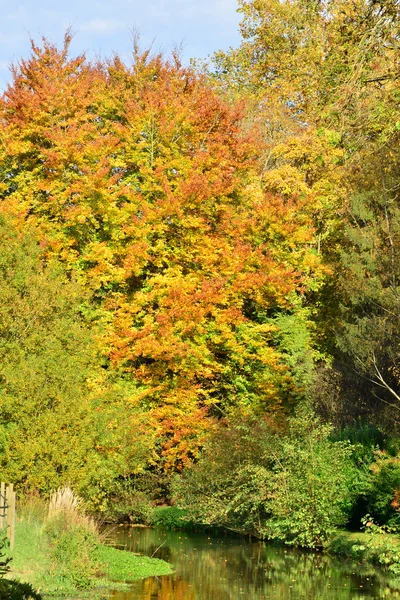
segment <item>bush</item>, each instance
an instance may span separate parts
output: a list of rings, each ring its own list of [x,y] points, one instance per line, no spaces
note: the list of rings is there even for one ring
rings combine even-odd
[[[382,525],[388,525],[391,527],[400,527],[400,457],[392,457],[384,453],[380,452],[376,454],[376,461],[371,466],[372,475],[369,488],[366,494],[366,503],[368,512]]]
[[[0,580],[0,596],[1,600],[42,600],[42,596],[34,590],[30,584],[7,580]]]
[[[291,419],[289,435],[282,439],[268,494],[266,505],[271,517],[266,521],[265,530],[268,537],[280,539],[289,544],[311,548],[320,547],[326,543],[337,528],[345,524],[350,513],[354,499],[353,486],[357,476],[352,460],[352,448],[345,442],[331,442],[330,437],[332,430],[331,425],[324,425],[309,411],[303,410],[295,418]]]
[[[154,508],[151,519],[151,524],[166,530],[181,529],[190,527],[191,523],[187,516],[187,510],[182,509],[175,506],[158,507]]]
[[[384,568],[397,577],[400,575],[400,542],[398,537],[387,533],[380,528],[373,525],[368,533],[357,533],[341,532],[334,536],[329,545],[328,551],[333,554],[340,555],[358,562],[365,561]]]
[[[267,483],[272,475],[272,457],[276,444],[276,440],[264,420],[245,415],[234,415],[225,421],[221,421],[219,429],[206,446],[197,463],[190,469],[186,469],[181,476],[176,477],[173,483],[173,494],[178,505],[186,509],[190,518],[197,524],[222,527],[231,530],[263,537],[266,516],[265,503]]]
[[[124,493],[119,494],[110,507],[107,512],[107,522],[117,522],[115,523],[127,522],[135,524],[151,524],[151,516],[153,512],[153,505],[146,493],[139,491],[127,491]]]
[[[333,442],[330,438],[332,431],[331,426],[323,424],[308,408],[300,410],[296,416],[290,420],[289,429],[285,436],[281,431],[276,433],[262,420],[253,418],[231,421],[221,428],[205,449],[197,465],[182,475],[175,484],[176,497],[181,506],[186,508],[190,517],[205,524],[216,525],[270,539],[276,539],[292,545],[314,548],[323,546],[335,529],[346,522],[354,500],[357,473],[351,456],[352,447],[344,442]]]
[[[332,436],[332,441],[338,441],[349,442],[354,448],[354,459],[360,464],[369,463],[374,460],[374,454],[377,450],[385,448],[388,441],[384,434],[373,424],[360,422],[337,429]]]

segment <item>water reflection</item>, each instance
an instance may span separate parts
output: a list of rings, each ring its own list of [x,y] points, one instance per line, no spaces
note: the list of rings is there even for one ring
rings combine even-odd
[[[354,567],[322,555],[279,548],[249,539],[177,532],[163,532],[159,530],[136,528],[118,528],[111,534],[115,544],[135,552],[164,559],[174,565],[175,573],[170,576],[150,578],[133,584],[130,592],[115,592],[111,600],[229,600],[243,598],[247,600],[274,599],[312,600],[387,599],[400,600],[400,583],[390,582],[382,575],[370,568],[354,571]]]

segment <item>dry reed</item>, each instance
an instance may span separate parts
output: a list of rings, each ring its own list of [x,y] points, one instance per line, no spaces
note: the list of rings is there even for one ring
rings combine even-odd
[[[49,502],[48,513],[48,520],[62,519],[66,524],[84,527],[90,531],[97,532],[97,527],[93,519],[84,513],[81,499],[77,496],[74,493],[68,486],[64,488],[60,488],[51,494]]]

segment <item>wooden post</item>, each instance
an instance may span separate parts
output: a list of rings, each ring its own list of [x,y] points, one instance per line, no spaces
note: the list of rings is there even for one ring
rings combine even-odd
[[[10,550],[13,550],[14,546],[15,538],[15,526],[16,514],[15,510],[16,504],[16,492],[12,490],[11,494],[10,515],[11,513],[10,522]]]
[[[6,531],[6,536],[9,541],[11,550],[13,549],[15,540],[16,502],[16,493],[13,488],[13,484],[10,484],[6,487],[4,482],[0,482],[0,489],[1,496],[0,503],[0,533]]]
[[[0,492],[1,496],[0,497],[0,532],[4,530],[5,524],[5,507],[4,509],[5,501],[5,483],[1,481],[0,488]]]
[[[7,503],[8,507],[7,512],[7,517],[6,521],[7,525],[7,537],[10,541],[11,537],[11,529],[12,513],[11,508],[13,493],[13,484],[9,484],[7,487],[6,492]]]

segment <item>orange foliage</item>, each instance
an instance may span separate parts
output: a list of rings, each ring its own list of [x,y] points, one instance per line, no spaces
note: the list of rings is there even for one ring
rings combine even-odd
[[[296,311],[305,288],[320,275],[319,258],[311,247],[312,219],[306,202],[300,197],[283,197],[265,188],[258,170],[261,139],[255,127],[244,133],[241,127],[242,107],[229,105],[211,90],[202,76],[174,61],[135,50],[132,66],[124,65],[118,57],[108,62],[91,64],[83,57],[68,59],[69,34],[61,51],[45,40],[42,49],[32,44],[32,56],[13,70],[13,81],[1,99],[2,120],[1,181],[2,209],[38,226],[48,252],[54,252],[93,289],[93,305],[108,324],[101,348],[114,365],[136,380],[138,392],[133,401],[156,421],[161,441],[161,454],[167,467],[186,464],[195,454],[214,418],[228,407],[243,404],[264,410],[279,407],[283,392],[294,386],[288,367],[272,342],[274,327],[268,318],[280,311]]]

